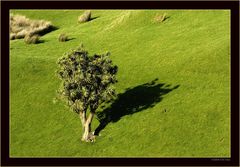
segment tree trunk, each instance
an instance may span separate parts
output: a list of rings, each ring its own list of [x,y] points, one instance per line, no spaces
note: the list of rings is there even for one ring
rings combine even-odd
[[[86,111],[80,111],[80,113],[79,113],[82,125],[84,131],[84,128],[86,120]]]
[[[84,132],[82,137],[82,141],[87,141],[85,142],[92,141],[94,140],[94,135],[90,133],[91,131],[91,123],[92,121],[94,116],[94,112],[90,112],[90,113],[87,119],[84,123]]]

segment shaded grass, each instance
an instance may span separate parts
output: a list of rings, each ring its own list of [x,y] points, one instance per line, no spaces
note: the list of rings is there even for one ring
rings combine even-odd
[[[170,18],[160,24],[156,24],[151,21],[157,14],[167,12],[163,10],[147,11],[106,11],[102,10],[92,11],[93,17],[100,17],[89,22],[79,25],[75,22],[81,11],[31,11],[17,10],[12,13],[21,14],[33,19],[44,19],[50,21],[60,29],[49,33],[42,37],[45,42],[38,45],[26,45],[20,40],[10,41],[10,155],[15,156],[94,156],[117,156],[186,157],[190,156],[199,157],[230,157],[230,12],[217,10],[211,11],[194,11],[172,10],[167,11]],[[56,60],[65,52],[79,45],[82,42],[91,54],[110,51],[113,62],[119,66],[118,81],[116,88],[119,94],[124,94],[127,88],[133,88],[151,81],[155,78],[159,78],[158,83],[165,83],[180,87],[166,94],[163,99],[152,107],[133,114],[124,114],[117,122],[111,122],[101,131],[96,143],[80,143],[81,133],[81,124],[79,118],[61,103],[53,104],[53,99],[56,95],[55,91],[59,85],[55,72],[56,68]],[[62,44],[56,40],[61,30],[76,39]],[[99,126],[98,119],[93,120],[93,130]],[[124,18],[116,22],[120,17]]]
[[[100,131],[104,129],[110,122],[116,122],[118,121],[124,116],[136,113],[153,107],[162,100],[164,95],[179,87],[179,85],[176,86],[170,89],[170,85],[160,84],[156,84],[157,78],[156,79],[148,83],[143,84],[135,87],[133,88],[128,88],[124,93],[118,94],[118,96],[116,100],[107,108],[106,108],[101,112],[97,113],[97,117],[98,117],[100,123],[98,127],[96,129],[94,133],[95,135],[99,135]],[[165,108],[163,112],[167,112]],[[106,106],[102,106],[103,109]]]

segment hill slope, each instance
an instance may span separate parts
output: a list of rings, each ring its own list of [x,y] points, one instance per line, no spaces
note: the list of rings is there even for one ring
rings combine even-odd
[[[75,10],[47,10],[33,11],[16,10],[10,12],[24,15],[32,19],[44,19],[52,22],[58,29],[47,34],[42,37],[43,43],[32,45],[26,45],[22,39],[10,41],[10,155],[14,157],[23,156],[35,156],[39,157],[48,156],[121,156],[126,157],[131,156],[164,157],[230,157],[230,12],[222,10],[202,11],[166,10],[168,11],[158,10],[144,11],[139,10],[125,11],[116,10],[112,11],[102,10],[92,11],[94,19],[87,23],[77,25],[77,17],[83,12]],[[79,117],[67,109],[62,102],[53,103],[59,83],[55,73],[57,59],[69,50],[77,47],[81,42],[91,54],[110,51],[112,60],[119,68],[117,91],[122,96],[110,110],[115,114],[115,118],[102,129],[95,143],[81,143],[81,127]],[[156,24],[153,20],[156,14],[161,14],[166,12],[169,17],[164,22]],[[58,35],[63,32],[73,39],[63,43],[57,42]],[[93,129],[97,128],[99,124],[98,120],[94,118]],[[146,83],[150,83],[157,78],[156,84],[143,85]]]

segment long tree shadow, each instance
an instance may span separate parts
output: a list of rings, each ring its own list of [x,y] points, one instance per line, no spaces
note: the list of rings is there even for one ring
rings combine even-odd
[[[105,109],[101,112],[97,112],[97,117],[100,123],[98,127],[96,129],[94,133],[94,135],[99,135],[100,131],[104,129],[110,122],[116,122],[121,119],[121,117],[139,112],[151,107],[153,107],[163,99],[163,96],[175,89],[176,89],[180,86],[178,85],[172,87],[163,83],[157,83],[155,82],[159,79],[156,79],[152,81],[151,82],[140,85],[133,88],[129,88],[123,93],[119,94],[117,98],[109,107]]]

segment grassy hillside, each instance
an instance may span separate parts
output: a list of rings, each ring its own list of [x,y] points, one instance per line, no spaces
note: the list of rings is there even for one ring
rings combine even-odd
[[[43,19],[52,22],[58,29],[47,34],[42,37],[43,42],[35,45],[27,45],[20,39],[10,41],[10,156],[15,157],[71,156],[98,157],[106,156],[129,157],[139,156],[152,157],[230,157],[230,11],[218,10],[207,11],[181,10],[144,10],[121,11],[97,10],[91,11],[95,19],[83,24],[77,24],[77,18],[83,12],[76,10],[16,10],[11,13],[24,15],[32,19]],[[120,69],[117,77],[119,81],[116,85],[116,89],[119,94],[119,100],[103,112],[110,114],[112,120],[105,125],[95,143],[81,143],[81,124],[78,115],[69,111],[62,102],[53,103],[60,82],[55,74],[57,59],[70,50],[77,47],[81,42],[91,54],[110,51],[112,60]],[[163,22],[157,23],[153,21],[155,16],[165,12],[170,17]],[[58,42],[59,33],[65,33],[72,39],[66,42]],[[95,117],[93,124],[93,129],[98,128],[99,122]]]

